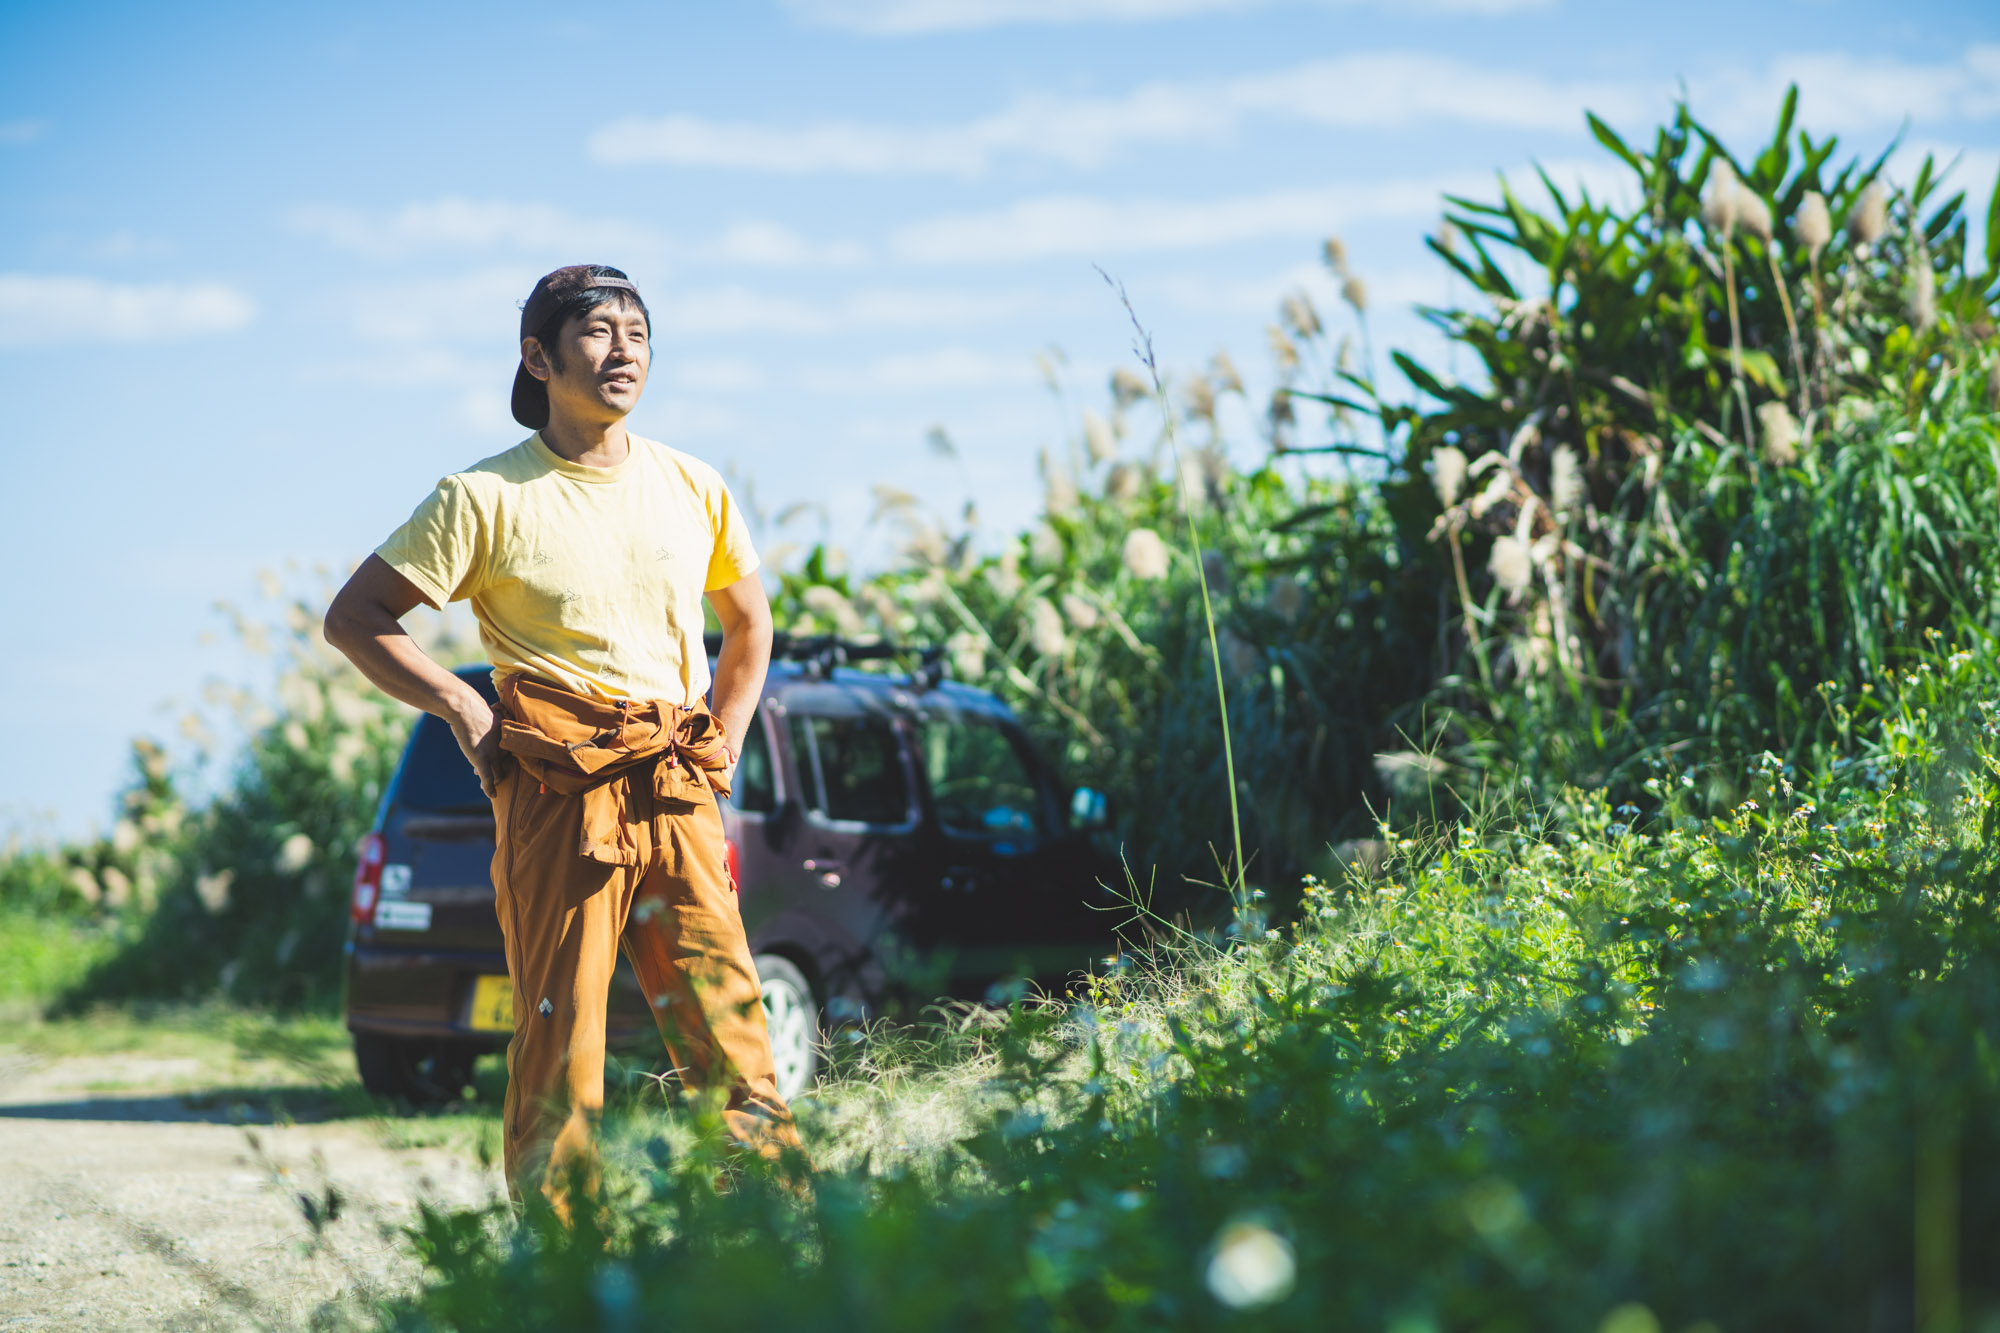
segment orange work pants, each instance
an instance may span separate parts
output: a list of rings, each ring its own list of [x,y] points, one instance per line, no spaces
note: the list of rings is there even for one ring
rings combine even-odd
[[[559,794],[503,755],[495,807],[498,836],[492,874],[513,994],[514,1032],[509,1046],[503,1153],[510,1193],[518,1200],[539,1176],[560,1207],[563,1182],[574,1172],[595,1181],[594,1126],[604,1100],[603,1076],[609,987],[620,947],[631,962],[673,1062],[689,1091],[726,1087],[725,1118],[733,1139],[769,1154],[800,1143],[789,1111],[777,1091],[758,982],[728,872],[720,813],[705,783],[689,783],[687,800],[656,796],[646,765],[607,784],[637,864],[607,864],[578,854],[585,794]]]

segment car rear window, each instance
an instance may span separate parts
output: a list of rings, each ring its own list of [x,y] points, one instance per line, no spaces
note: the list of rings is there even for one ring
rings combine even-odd
[[[888,718],[877,715],[816,716],[793,714],[791,720],[793,743],[808,806],[830,819],[880,824],[902,824],[910,819],[910,794],[897,736]]]
[[[477,775],[462,753],[447,723],[435,716],[426,714],[419,719],[397,791],[397,804],[406,810],[427,813],[454,813],[487,812],[491,807],[479,784]]]
[[[766,737],[764,720],[760,713],[753,716],[747,731],[732,782],[731,802],[739,811],[768,813],[776,808],[776,791],[771,752]]]
[[[925,769],[940,824],[949,832],[1004,837],[1045,833],[1041,793],[1026,760],[1012,736],[995,722],[974,715],[937,716],[927,720],[922,732]]]

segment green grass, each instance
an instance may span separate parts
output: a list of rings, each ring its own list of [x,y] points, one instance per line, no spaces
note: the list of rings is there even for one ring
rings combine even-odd
[[[72,986],[115,951],[118,941],[104,928],[66,916],[0,910],[0,1015],[12,1023],[39,1013],[43,1005]]]

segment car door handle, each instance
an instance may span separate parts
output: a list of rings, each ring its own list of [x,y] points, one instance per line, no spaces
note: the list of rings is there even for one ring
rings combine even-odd
[[[841,884],[844,872],[844,862],[822,858],[804,860],[803,868],[816,875],[821,886],[827,889],[837,888]]]

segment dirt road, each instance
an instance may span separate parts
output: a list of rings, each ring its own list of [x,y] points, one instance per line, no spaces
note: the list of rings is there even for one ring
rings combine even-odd
[[[420,1196],[467,1203],[492,1197],[498,1173],[483,1171],[467,1145],[400,1147],[388,1122],[353,1118],[275,1062],[232,1062],[221,1072],[211,1051],[166,1057],[135,1051],[52,1054],[0,1043],[0,1330],[307,1328],[317,1312],[334,1326],[365,1294],[407,1284],[414,1270],[384,1231],[407,1218]],[[343,1197],[340,1213],[316,1241],[297,1196],[324,1200],[329,1181]]]

